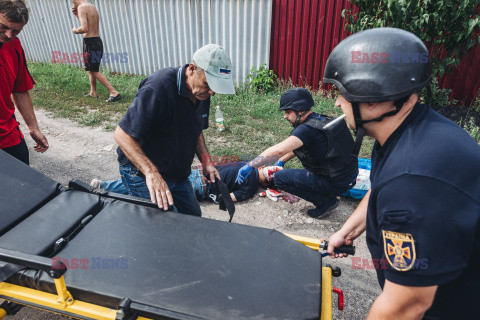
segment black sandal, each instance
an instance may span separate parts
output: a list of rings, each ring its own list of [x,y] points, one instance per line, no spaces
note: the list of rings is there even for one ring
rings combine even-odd
[[[108,102],[115,102],[121,100],[122,97],[119,93],[117,96],[111,96],[105,101]]]
[[[98,94],[97,96],[93,96],[89,94],[91,93],[85,93],[84,96],[86,97],[99,98]]]

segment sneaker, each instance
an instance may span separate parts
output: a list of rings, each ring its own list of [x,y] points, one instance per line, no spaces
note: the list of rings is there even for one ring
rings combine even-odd
[[[90,185],[92,187],[95,189],[100,189],[101,187],[101,185],[102,181],[98,179],[95,178],[91,180]]]
[[[313,218],[323,218],[325,217],[339,206],[340,201],[336,198],[335,198],[330,201],[327,202],[323,205],[319,207],[313,208],[315,209],[310,209],[307,211],[307,215]]]

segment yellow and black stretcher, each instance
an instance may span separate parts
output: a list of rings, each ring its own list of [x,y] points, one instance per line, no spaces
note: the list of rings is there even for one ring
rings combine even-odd
[[[160,211],[151,204],[141,199],[93,190],[78,183],[67,188],[18,161],[0,150],[0,298],[6,300],[0,307],[0,319],[15,312],[16,306],[25,305],[81,319],[332,319],[332,268],[322,266],[322,257],[317,250],[321,242],[304,238],[293,239],[273,230]]]

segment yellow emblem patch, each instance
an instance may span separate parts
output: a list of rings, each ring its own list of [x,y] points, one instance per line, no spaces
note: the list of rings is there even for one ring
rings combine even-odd
[[[402,271],[407,271],[411,269],[415,263],[416,255],[414,240],[413,236],[410,234],[399,233],[390,231],[386,231],[382,230],[383,235],[384,249],[385,255],[389,263],[395,270]]]

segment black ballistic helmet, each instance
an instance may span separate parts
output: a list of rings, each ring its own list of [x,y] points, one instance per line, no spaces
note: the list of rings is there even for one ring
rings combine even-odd
[[[323,82],[336,85],[348,102],[381,102],[395,100],[409,96],[413,93],[417,92],[428,84],[432,78],[432,69],[427,49],[423,42],[414,34],[404,30],[393,28],[377,28],[359,32],[348,37],[339,43],[334,49],[330,55],[325,66]]]
[[[314,103],[312,96],[309,91],[303,88],[299,87],[295,87],[288,90],[281,96],[280,103],[279,111],[288,110],[292,110],[297,112],[310,110],[313,107]]]

